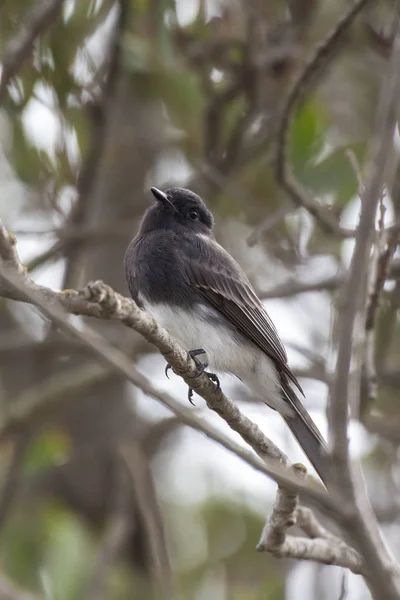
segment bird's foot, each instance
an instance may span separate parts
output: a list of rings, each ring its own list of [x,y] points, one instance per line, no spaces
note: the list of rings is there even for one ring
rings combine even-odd
[[[188,352],[189,356],[193,359],[197,367],[198,373],[195,377],[199,376],[203,373],[205,373],[209,379],[215,383],[218,389],[220,388],[220,384],[218,376],[216,374],[207,372],[206,369],[208,366],[207,355],[204,349],[199,348]],[[194,402],[192,401],[193,393],[193,389],[189,386],[188,393],[188,399],[190,403],[194,406]],[[200,355],[204,355],[203,360],[199,359],[198,356],[202,356]]]
[[[208,366],[207,355],[205,349],[199,348],[201,349],[197,349],[189,351],[188,354],[194,361],[196,365],[199,376]],[[169,379],[168,371],[172,369],[171,365],[168,363],[165,368],[165,376]],[[202,360],[196,357],[204,355],[204,359]]]

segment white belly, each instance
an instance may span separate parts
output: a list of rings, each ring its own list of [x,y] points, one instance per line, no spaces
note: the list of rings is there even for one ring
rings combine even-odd
[[[281,398],[279,393],[278,378],[274,364],[264,353],[251,343],[244,340],[235,339],[229,330],[215,324],[211,317],[212,310],[198,304],[194,310],[186,311],[178,307],[172,308],[165,304],[151,304],[141,298],[145,310],[176,339],[181,346],[188,351],[202,348],[206,352],[210,370],[214,372],[234,374],[250,387],[253,393],[259,398],[281,412],[288,413],[288,406]]]

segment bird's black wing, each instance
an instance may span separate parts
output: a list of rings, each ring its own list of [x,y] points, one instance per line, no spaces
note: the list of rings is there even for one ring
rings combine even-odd
[[[298,388],[303,393],[297,380],[288,367],[286,352],[275,327],[261,303],[244,272],[232,257],[218,244],[213,240],[204,236],[197,236],[195,241],[192,236],[183,246],[185,257],[184,268],[191,284],[196,286],[207,301],[215,308],[248,339],[261,349],[274,363],[279,374],[285,374]]]

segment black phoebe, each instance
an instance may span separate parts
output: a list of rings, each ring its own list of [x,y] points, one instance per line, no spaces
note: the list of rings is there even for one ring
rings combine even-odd
[[[214,371],[234,374],[250,387],[253,393],[271,407],[279,412],[322,479],[327,477],[326,447],[325,441],[294,391],[293,385],[304,395],[298,382],[288,366],[286,352],[275,327],[242,269],[229,253],[216,242],[213,233],[213,217],[199,196],[187,189],[171,188],[163,192],[153,187],[151,190],[157,202],[145,213],[138,233],[127,249],[124,260],[125,273],[132,298],[170,332],[177,341],[194,356],[205,351],[209,365]]]

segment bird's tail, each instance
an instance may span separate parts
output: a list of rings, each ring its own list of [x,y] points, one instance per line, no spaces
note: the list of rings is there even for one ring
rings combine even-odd
[[[294,436],[312,464],[323,482],[326,486],[329,475],[328,452],[326,443],[318,429],[287,380],[282,377],[281,384],[282,394],[286,402],[289,402],[294,410],[293,416],[282,415],[284,419]]]

